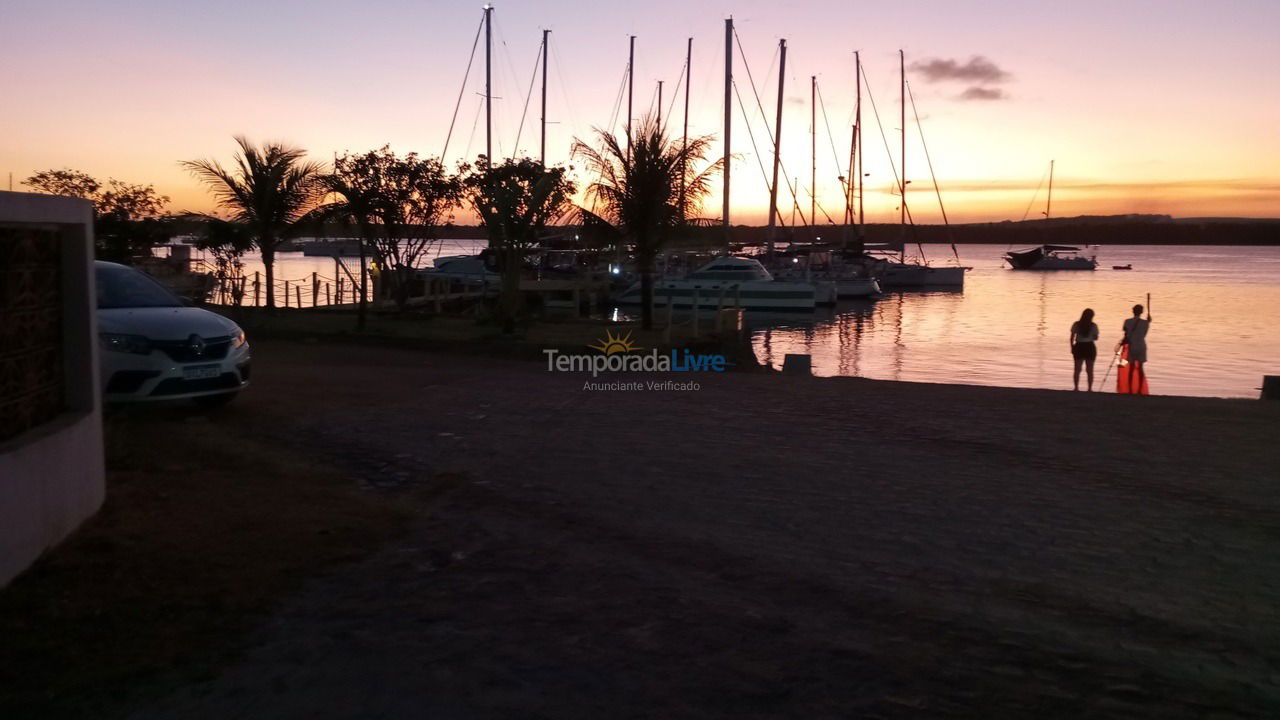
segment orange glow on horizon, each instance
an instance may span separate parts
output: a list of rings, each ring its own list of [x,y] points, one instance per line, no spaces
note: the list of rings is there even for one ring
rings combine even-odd
[[[742,53],[735,48],[732,223],[758,225],[767,221],[769,150],[765,122],[774,123],[778,35],[789,39],[782,147],[783,174],[800,185],[796,200],[783,186],[777,209],[787,225],[795,205],[807,217],[813,191],[820,223],[840,219],[854,105],[852,49],[860,48],[867,78],[863,100],[866,220],[895,223],[899,201],[893,189],[900,151],[897,47],[905,47],[909,79],[928,148],[927,160],[912,107],[907,110],[909,200],[917,223],[941,221],[928,167],[932,161],[951,222],[1035,219],[1044,209],[1043,171],[1057,159],[1052,215],[1151,213],[1179,216],[1280,217],[1280,96],[1272,72],[1280,53],[1266,29],[1280,26],[1280,5],[1241,6],[1228,13],[1201,6],[1171,7],[1158,17],[1095,0],[1068,9],[1005,1],[998,27],[962,8],[934,9],[925,16],[908,8],[852,8],[834,0],[818,0],[803,12],[744,7],[735,20]],[[204,156],[230,161],[233,134],[289,141],[320,161],[389,144],[395,151],[439,155],[461,92],[447,163],[474,157],[484,146],[481,53],[465,88],[460,84],[480,16],[478,6],[426,5],[397,0],[360,10],[283,0],[263,9],[247,26],[223,9],[140,1],[124,6],[76,10],[33,4],[0,6],[0,52],[8,71],[0,81],[7,112],[0,116],[0,183],[11,171],[15,188],[37,170],[69,167],[130,182],[154,184],[175,211],[209,211],[212,198],[177,162]],[[638,36],[633,113],[638,118],[655,107],[656,80],[665,80],[664,106],[674,135],[681,125],[685,37],[694,37],[689,132],[717,136],[711,152],[720,155],[723,130],[723,17],[718,10],[658,1],[640,18],[604,3],[589,7],[552,0],[538,6],[502,5],[496,9],[494,84],[495,155],[537,153],[538,96],[533,65],[542,26],[552,28],[547,160],[572,166],[568,151],[574,137],[590,138],[594,126],[623,126],[626,35]],[[810,188],[811,112],[816,116],[816,189]],[[810,107],[809,75],[817,75],[822,102],[816,112]],[[701,215],[720,216],[719,180]],[[353,32],[363,22],[380,22],[378,34]],[[105,79],[88,67],[112,67]]]

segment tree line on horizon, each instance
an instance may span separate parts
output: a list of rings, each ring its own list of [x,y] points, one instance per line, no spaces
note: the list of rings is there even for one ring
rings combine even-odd
[[[167,213],[162,209],[169,200],[150,185],[129,184],[112,178],[104,182],[75,169],[44,170],[22,181],[37,192],[86,198],[94,204],[96,251],[99,258],[127,263],[168,240],[173,221],[197,222],[200,248],[211,251],[220,262],[232,262],[252,248],[260,252],[265,271],[267,308],[275,308],[274,263],[280,244],[330,222],[352,227],[360,241],[361,278],[368,259],[377,264],[399,306],[404,309],[413,267],[459,208],[472,210],[486,229],[502,280],[498,310],[509,328],[523,311],[519,279],[526,255],[548,227],[576,214],[585,234],[602,243],[629,245],[633,250],[642,287],[643,325],[652,327],[653,266],[663,244],[687,225],[711,190],[710,182],[722,168],[722,159],[707,163],[712,136],[672,140],[658,121],[649,116],[636,125],[630,137],[596,128],[596,145],[574,138],[571,157],[580,158],[589,177],[582,206],[571,203],[577,187],[564,166],[546,166],[528,157],[491,163],[483,155],[450,171],[439,158],[399,155],[386,145],[368,152],[336,156],[331,166],[307,159],[305,150],[278,142],[255,144],[242,135],[234,138],[238,149],[228,166],[215,159],[184,160],[179,164],[209,189],[219,213]],[[368,294],[361,280],[358,323],[363,326]]]

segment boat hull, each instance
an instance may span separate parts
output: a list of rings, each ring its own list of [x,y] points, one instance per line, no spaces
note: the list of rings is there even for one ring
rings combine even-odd
[[[1049,245],[1025,251],[1012,251],[1005,254],[1004,258],[1014,270],[1095,270],[1097,266],[1096,259],[1089,257],[1084,257],[1074,254],[1079,249],[1069,246],[1055,246]]]
[[[1017,265],[1011,263],[1011,268],[1017,270],[1034,270],[1041,271],[1064,270],[1079,270],[1088,271],[1095,270],[1097,266],[1096,262],[1088,258],[1073,258],[1045,257],[1033,263]]]
[[[876,295],[881,292],[881,286],[875,278],[851,278],[849,279],[839,279],[835,281],[838,297],[847,299],[852,298],[864,298]]]
[[[654,282],[654,306],[664,306],[669,303],[676,307],[693,307],[714,309],[722,307],[738,307],[752,309],[812,311],[819,302],[819,290],[811,283],[771,282],[750,282],[735,284],[721,284],[713,282],[692,282],[685,280],[660,280]],[[641,304],[640,284],[636,282],[616,299],[620,304]],[[834,295],[835,290],[833,285],[828,293]]]
[[[892,264],[882,269],[877,279],[881,287],[887,290],[901,290],[931,288],[962,288],[964,284],[966,269],[962,267],[936,267],[920,265]]]

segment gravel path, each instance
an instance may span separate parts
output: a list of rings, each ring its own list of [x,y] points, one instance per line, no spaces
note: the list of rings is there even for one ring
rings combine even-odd
[[[348,469],[370,490],[419,501],[422,516],[406,539],[358,565],[315,580],[246,641],[245,654],[218,676],[138,711],[137,718],[860,717],[1277,717],[1280,707],[1280,404],[1157,397],[1145,398],[748,374],[699,375],[695,392],[596,392],[583,389],[584,376],[548,373],[539,363],[342,346],[258,343],[253,388],[217,420],[243,423]]]

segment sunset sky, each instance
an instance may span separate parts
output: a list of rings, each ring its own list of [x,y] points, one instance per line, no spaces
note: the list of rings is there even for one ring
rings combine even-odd
[[[801,207],[807,215],[810,171],[809,77],[816,74],[827,114],[818,116],[818,203],[837,221],[844,210],[837,163],[847,162],[854,95],[853,50],[859,50],[897,163],[897,49],[903,48],[935,170],[953,222],[1022,218],[1052,158],[1057,160],[1053,215],[1142,212],[1192,216],[1280,217],[1280,3],[1273,0],[1202,2],[1112,0],[858,3],[827,0],[804,2],[499,2],[494,31],[495,154],[511,155],[543,28],[551,28],[548,161],[569,163],[569,142],[609,123],[625,70],[628,34],[636,34],[635,116],[649,112],[660,79],[677,135],[683,98],[673,98],[688,37],[694,37],[690,133],[723,135],[723,19],[732,14],[771,125],[776,95],[778,38],[789,42],[782,155],[787,174],[801,179]],[[386,0],[345,1],[5,0],[0,3],[0,179],[12,171],[15,188],[36,169],[68,167],[158,187],[178,210],[208,210],[209,195],[177,165],[180,159],[231,158],[233,134],[289,141],[320,159],[390,144],[396,151],[440,155],[481,16],[481,3]],[[746,68],[737,56],[736,75],[748,114],[734,106],[734,223],[762,223],[769,195],[759,164],[772,162]],[[868,221],[897,220],[892,175],[875,115],[864,97]],[[479,94],[483,89],[482,39],[446,159],[473,157],[485,146]],[[918,221],[938,221],[937,203],[908,106],[910,200]],[[517,152],[537,156],[538,99],[535,86]],[[703,215],[719,216],[719,196],[709,199]],[[1043,189],[1028,217],[1043,210]],[[788,222],[792,199],[778,201]]]

